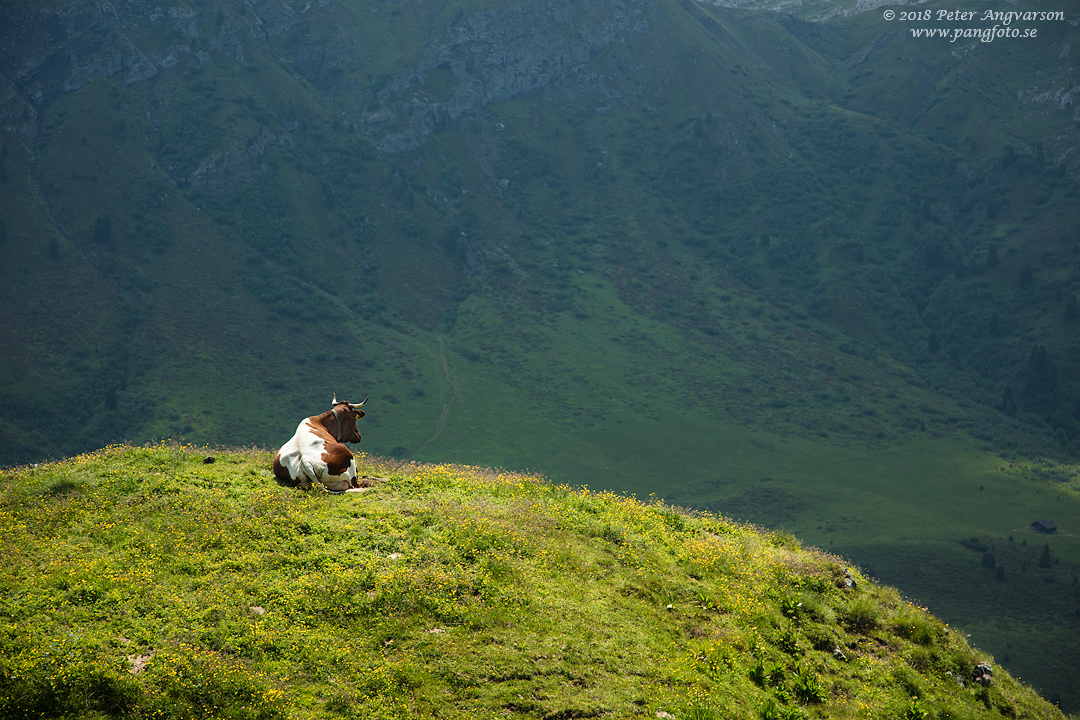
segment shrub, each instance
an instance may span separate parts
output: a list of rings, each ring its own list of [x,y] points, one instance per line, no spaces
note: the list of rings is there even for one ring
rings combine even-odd
[[[802,611],[803,603],[801,600],[795,597],[786,595],[781,600],[781,611],[784,616],[790,619],[796,619]]]
[[[783,663],[777,662],[766,665],[760,661],[750,668],[748,675],[750,679],[756,684],[762,687],[770,686],[773,687],[779,687],[783,685],[787,674],[786,669]]]
[[[766,680],[766,671],[763,663],[759,661],[749,670],[748,675],[750,680],[759,686],[764,687]]]
[[[763,703],[760,713],[762,720],[800,720],[806,716],[801,709],[797,707],[787,707],[776,702],[775,698],[769,697]]]
[[[905,704],[903,715],[903,720],[927,720],[929,714],[919,704],[917,698],[913,697]]]
[[[827,694],[818,675],[811,670],[805,669],[800,669],[797,673],[793,689],[795,695],[799,700],[805,704],[815,704],[823,702],[827,699]]]
[[[800,655],[799,638],[797,630],[793,627],[789,627],[781,634],[777,642],[778,647],[786,653],[790,655]]]
[[[771,664],[766,671],[766,676],[769,684],[774,687],[778,687],[784,684],[786,677],[786,667],[781,663],[777,662]]]

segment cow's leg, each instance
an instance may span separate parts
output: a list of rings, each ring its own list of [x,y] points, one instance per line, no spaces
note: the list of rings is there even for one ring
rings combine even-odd
[[[311,490],[315,482],[319,481],[321,477],[321,469],[316,467],[309,461],[305,458],[301,462],[298,480],[300,487],[305,490]]]
[[[356,470],[354,457],[345,445],[340,443],[336,443],[332,445],[327,444],[322,457],[327,467],[327,473],[321,480],[330,492],[344,492],[350,488],[356,477]]]
[[[299,484],[299,480],[292,477],[286,468],[280,463],[280,451],[275,457],[273,463],[273,473],[278,482],[283,485],[290,487],[295,487]]]
[[[350,479],[345,476],[331,476],[327,475],[322,478],[322,481],[327,490],[331,492],[338,493],[344,492],[351,487]]]

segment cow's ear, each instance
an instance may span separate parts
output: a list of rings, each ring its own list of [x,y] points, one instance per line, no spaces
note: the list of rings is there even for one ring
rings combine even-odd
[[[354,419],[359,419],[365,416],[365,412],[361,410],[358,410],[354,412]]]

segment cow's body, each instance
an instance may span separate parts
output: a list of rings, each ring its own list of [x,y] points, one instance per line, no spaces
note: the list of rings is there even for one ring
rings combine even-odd
[[[355,462],[352,454],[344,443],[358,443],[362,439],[355,422],[366,414],[360,408],[364,403],[354,404],[336,401],[335,396],[332,409],[319,415],[307,418],[300,423],[292,438],[278,452],[273,461],[273,473],[281,483],[294,487],[299,486],[309,488],[316,482],[321,482],[330,492],[343,492],[359,485]]]

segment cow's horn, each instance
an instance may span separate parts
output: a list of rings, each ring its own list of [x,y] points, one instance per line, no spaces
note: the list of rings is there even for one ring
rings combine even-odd
[[[337,404],[336,395],[336,391],[333,395],[332,404],[332,406]]]
[[[350,403],[350,406],[353,410],[362,406],[366,403],[370,396],[369,396],[364,398],[366,399],[360,403],[356,404],[354,404]]]

